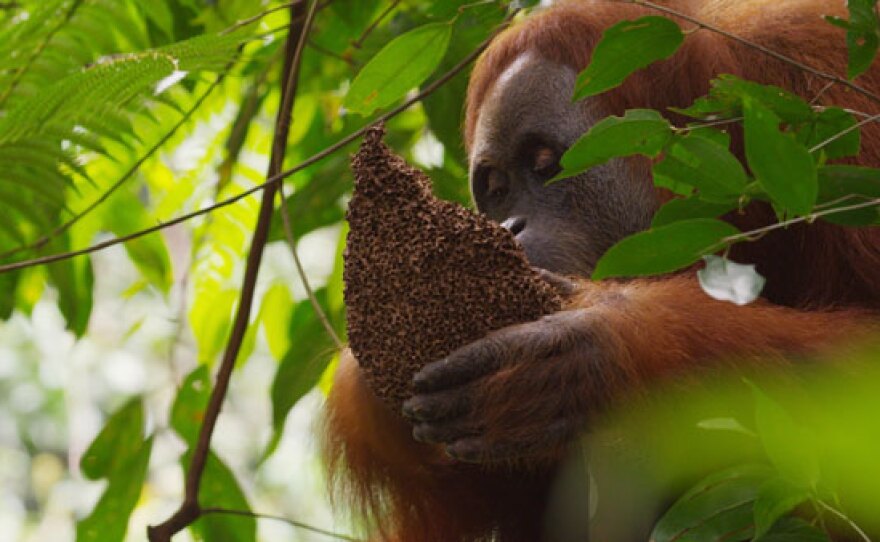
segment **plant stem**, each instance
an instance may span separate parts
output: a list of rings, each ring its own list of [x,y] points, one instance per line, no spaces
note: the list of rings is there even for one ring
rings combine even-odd
[[[278,185],[273,183],[265,186],[262,197],[260,209],[247,258],[242,288],[231,331],[199,433],[186,474],[184,498],[179,509],[163,523],[147,528],[150,542],[169,542],[172,536],[198,519],[201,514],[199,499],[200,485],[209,454],[211,440],[228,388],[231,377],[240,348],[247,330],[262,256],[268,239],[274,207],[274,200]],[[308,29],[296,16],[301,4],[291,7],[291,19],[282,74],[281,103],[277,114],[267,177],[271,178],[281,171],[287,144],[291,116],[299,71],[299,54]]]

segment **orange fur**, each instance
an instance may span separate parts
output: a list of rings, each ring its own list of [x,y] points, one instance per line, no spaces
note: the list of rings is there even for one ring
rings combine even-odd
[[[529,431],[529,419],[543,419],[518,388],[534,390],[536,377],[550,394],[565,382],[583,382],[583,389],[566,389],[586,402],[627,396],[660,379],[689,379],[724,360],[776,360],[783,365],[792,355],[812,353],[865,331],[880,303],[880,229],[846,229],[823,223],[774,232],[760,241],[735,249],[734,259],[755,262],[768,281],[765,301],[742,308],[707,298],[691,278],[671,277],[625,282],[585,283],[570,304],[596,322],[597,340],[614,361],[606,366],[555,366],[538,374],[530,367],[515,367],[490,379],[483,392],[487,419],[516,412],[523,431]],[[470,540],[533,541],[540,538],[541,512],[561,449],[544,449],[534,464],[490,468],[453,463],[438,448],[413,442],[409,426],[374,397],[361,378],[355,359],[345,354],[328,401],[326,452],[339,494],[349,499],[353,509],[371,518],[379,539],[406,542],[450,542]],[[635,74],[621,87],[600,97],[616,115],[628,108],[654,108],[665,112],[668,106],[685,106],[707,92],[710,79],[722,72],[781,86],[811,100],[827,82],[715,33],[695,29],[675,56]],[[480,58],[470,79],[464,139],[470,144],[481,105],[498,76],[522,53],[534,50],[548,60],[583,69],[604,28],[620,20],[658,13],[637,6],[598,0],[566,1],[505,31]],[[838,73],[846,64],[844,33],[821,19],[821,15],[844,14],[843,3],[824,0],[668,0],[663,3],[824,71]],[[819,101],[869,112],[879,108],[865,97],[837,85],[823,94]],[[864,129],[861,165],[880,167],[880,128],[873,126]],[[745,215],[732,218],[741,227],[754,227],[770,220],[766,210],[754,205]],[[858,81],[865,87],[880,93],[880,72],[873,70]],[[733,133],[734,147],[741,147],[738,133]]]

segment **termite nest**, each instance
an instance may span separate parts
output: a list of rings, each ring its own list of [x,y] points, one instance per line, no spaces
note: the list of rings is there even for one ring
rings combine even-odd
[[[494,222],[459,205],[434,197],[429,177],[392,152],[382,141],[384,127],[371,126],[351,164],[354,175],[354,189],[346,216],[350,227],[344,257],[344,290],[350,346],[372,390],[397,412],[411,393],[411,377],[424,365],[442,359],[452,351],[499,328],[537,319],[560,308],[562,301],[555,291],[532,269],[514,235]]]

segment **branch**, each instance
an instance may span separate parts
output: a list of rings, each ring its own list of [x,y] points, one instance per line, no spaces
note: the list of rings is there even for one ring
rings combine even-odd
[[[54,238],[62,234],[84,217],[93,211],[104,202],[135,173],[139,170],[142,165],[157,151],[190,119],[192,115],[204,102],[211,93],[222,81],[225,75],[221,74],[205,91],[184,114],[174,126],[136,161],[132,165],[126,172],[109,187],[95,200],[82,210],[78,212],[71,218],[43,236],[30,243],[23,245],[0,254],[0,260],[23,251],[43,247]]]
[[[219,514],[248,517],[259,519],[267,519],[282,522],[297,528],[336,539],[354,542],[360,542],[358,539],[351,536],[337,533],[316,527],[281,516],[247,511],[213,507],[201,509],[202,515],[215,514]]]
[[[319,53],[334,59],[344,62],[352,68],[357,68],[357,63],[351,58],[325,48],[313,40],[309,40],[308,45],[310,48]]]
[[[285,201],[284,188],[283,183],[277,183],[280,202],[280,210],[286,240],[293,257],[297,272],[317,317],[337,348],[342,351],[344,345],[331,324],[325,312],[320,305],[307,277],[297,251],[296,242],[291,223],[290,214]],[[311,4],[305,23],[306,33],[311,26],[316,12],[317,0]],[[295,54],[295,65],[299,65],[306,39],[301,39]]]
[[[297,6],[305,0],[292,0],[292,1],[279,5],[236,22],[229,27],[220,32],[220,34],[228,34],[245,26],[247,26],[259,20],[268,15],[279,11]],[[295,23],[295,20],[290,21]]]
[[[859,537],[863,542],[871,542],[871,539],[864,530],[859,527],[856,523],[842,512],[821,500],[817,500],[818,504],[823,508],[830,512],[848,525]]]
[[[361,34],[357,39],[351,41],[350,44],[355,48],[362,48],[363,43],[378,26],[401,2],[401,0],[393,0],[385,10],[376,17]]]
[[[759,51],[769,56],[824,79],[847,87],[867,97],[876,103],[880,103],[880,97],[864,88],[842,77],[819,70],[801,62],[737,35],[695,18],[682,12],[669,7],[657,4],[649,0],[611,0],[615,2],[634,4],[677,17],[710,31]]]
[[[169,542],[172,536],[198,519],[200,515],[199,494],[201,480],[210,450],[210,443],[227,391],[237,356],[247,330],[262,256],[267,242],[274,208],[274,200],[278,184],[267,184],[263,192],[259,214],[247,258],[242,288],[231,331],[199,433],[186,474],[184,498],[179,509],[162,524],[147,528],[150,542]],[[297,20],[294,11],[299,6],[291,8],[291,18],[282,77],[281,101],[277,115],[267,177],[271,178],[279,173],[282,167],[289,131],[290,120],[299,72],[299,58],[308,28]]]
[[[306,0],[293,0],[285,4],[279,5],[250,17],[237,22],[220,32],[221,35],[229,34],[243,27],[253,23],[272,13],[288,8],[294,7],[301,4]],[[317,10],[320,11],[329,5],[332,0],[326,0],[318,6]],[[305,15],[300,14],[290,21],[296,23],[303,19]],[[272,31],[280,31],[282,28],[279,28]],[[289,24],[283,28],[290,28]]]
[[[318,162],[340,150],[363,135],[370,126],[368,125],[352,133],[293,167],[270,178],[264,183],[253,187],[227,199],[206,207],[124,236],[115,238],[78,250],[53,254],[2,265],[0,265],[0,273],[46,264],[96,252],[176,225],[232,204]],[[397,107],[377,118],[374,122],[383,122],[394,117],[431,94],[459,73],[482,53],[497,33],[507,26],[517,11],[508,15],[493,35],[483,42],[473,51],[452,68],[426,87],[420,92]]]
[[[880,198],[873,198],[869,200],[861,203],[819,211],[766,226],[726,237],[716,244],[708,248],[705,252],[714,252],[715,247],[721,245],[727,245],[741,241],[752,241],[757,239],[769,232],[779,229],[783,229],[795,224],[807,222],[811,223],[817,219],[825,216],[873,207],[880,207]]]
[[[880,113],[866,118],[859,122],[835,134],[811,148],[809,150],[810,153],[816,152],[831,143],[841,138],[847,134],[858,129],[867,124],[880,120]]]
[[[836,81],[828,81],[819,91],[813,98],[809,103],[813,106],[817,105],[819,101],[827,91],[831,89],[836,83]]]

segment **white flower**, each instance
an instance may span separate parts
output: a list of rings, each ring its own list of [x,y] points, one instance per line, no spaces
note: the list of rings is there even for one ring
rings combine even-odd
[[[714,299],[733,302],[738,305],[744,305],[755,301],[759,296],[765,283],[765,278],[755,271],[755,265],[745,265],[736,263],[715,255],[708,255],[703,258],[706,264],[704,269],[698,271],[698,279],[703,290]]]

